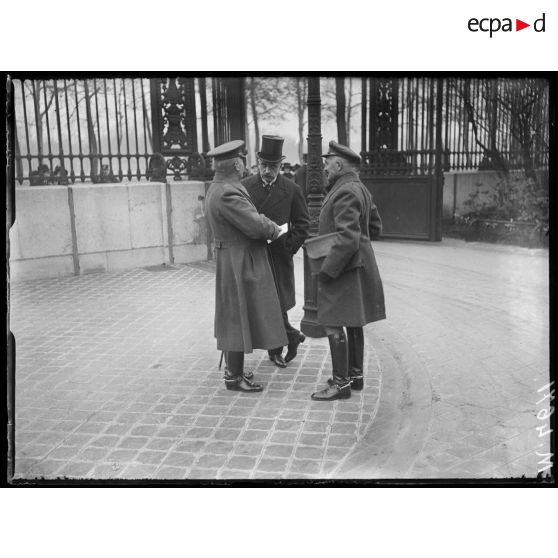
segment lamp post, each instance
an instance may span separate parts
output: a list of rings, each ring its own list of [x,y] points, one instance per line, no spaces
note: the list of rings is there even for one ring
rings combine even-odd
[[[321,108],[320,85],[319,77],[309,77],[307,101],[308,111],[308,151],[306,181],[307,202],[310,219],[310,237],[317,236],[319,215],[324,195],[322,151],[321,120]],[[310,337],[325,337],[325,331],[317,320],[317,277],[311,274],[307,255],[304,251],[304,316],[301,322],[301,329],[304,334]]]

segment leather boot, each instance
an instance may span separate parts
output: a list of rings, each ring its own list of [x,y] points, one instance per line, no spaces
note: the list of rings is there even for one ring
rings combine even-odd
[[[254,392],[260,392],[264,389],[262,385],[251,382],[244,374],[243,366],[244,366],[244,352],[234,352],[230,351],[226,353],[226,359],[227,365],[224,376],[226,388],[233,391]]]
[[[362,327],[347,327],[347,331],[349,358],[349,375],[351,383],[351,388],[358,391],[362,390],[364,385],[363,376],[364,337]]]
[[[326,401],[332,401],[338,399],[343,399],[350,398],[351,394],[351,386],[348,374],[348,356],[347,339],[343,331],[339,334],[328,336],[332,362],[332,372],[333,378],[328,381],[328,387],[311,395],[311,400]]]

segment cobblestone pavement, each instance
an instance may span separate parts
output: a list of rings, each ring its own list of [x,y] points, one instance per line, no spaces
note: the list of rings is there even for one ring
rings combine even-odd
[[[548,381],[548,252],[445,241],[441,244],[388,242],[374,243],[385,287],[388,320],[366,326],[366,390],[332,404],[310,401],[309,394],[324,383],[331,370],[326,339],[309,339],[286,369],[275,368],[262,350],[247,356],[247,365],[265,385],[263,394],[238,394],[224,389],[213,333],[214,275],[211,264],[153,268],[12,284],[11,321],[17,344],[16,403],[16,477],[21,478],[159,479],[360,478],[439,478],[535,476],[541,459],[535,452],[549,451],[549,436],[539,437],[537,411],[549,407],[540,390]],[[296,256],[298,299],[302,304],[302,257]],[[295,324],[303,317],[300,305],[289,314]]]

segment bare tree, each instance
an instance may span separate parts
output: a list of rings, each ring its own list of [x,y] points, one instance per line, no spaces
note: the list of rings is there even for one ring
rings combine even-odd
[[[346,102],[344,78],[335,78],[336,113],[336,117],[338,140],[342,145],[347,145],[347,123],[345,113],[345,108]]]

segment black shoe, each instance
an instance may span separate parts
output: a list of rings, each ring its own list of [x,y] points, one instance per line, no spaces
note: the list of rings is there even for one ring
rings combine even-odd
[[[288,350],[284,359],[286,363],[290,362],[292,360],[296,357],[297,353],[298,346],[305,341],[306,338],[305,335],[299,332],[297,338],[292,342],[288,344]]]
[[[280,354],[270,354],[269,357],[270,361],[274,363],[277,367],[284,368],[287,366],[286,362]]]
[[[317,401],[331,401],[339,399],[348,399],[351,395],[351,385],[348,379],[333,378],[328,382],[328,386],[322,390],[314,393],[311,395],[311,399]]]
[[[263,385],[252,382],[244,376],[229,377],[231,376],[225,376],[225,382],[227,390],[246,392],[261,392],[263,389]]]

